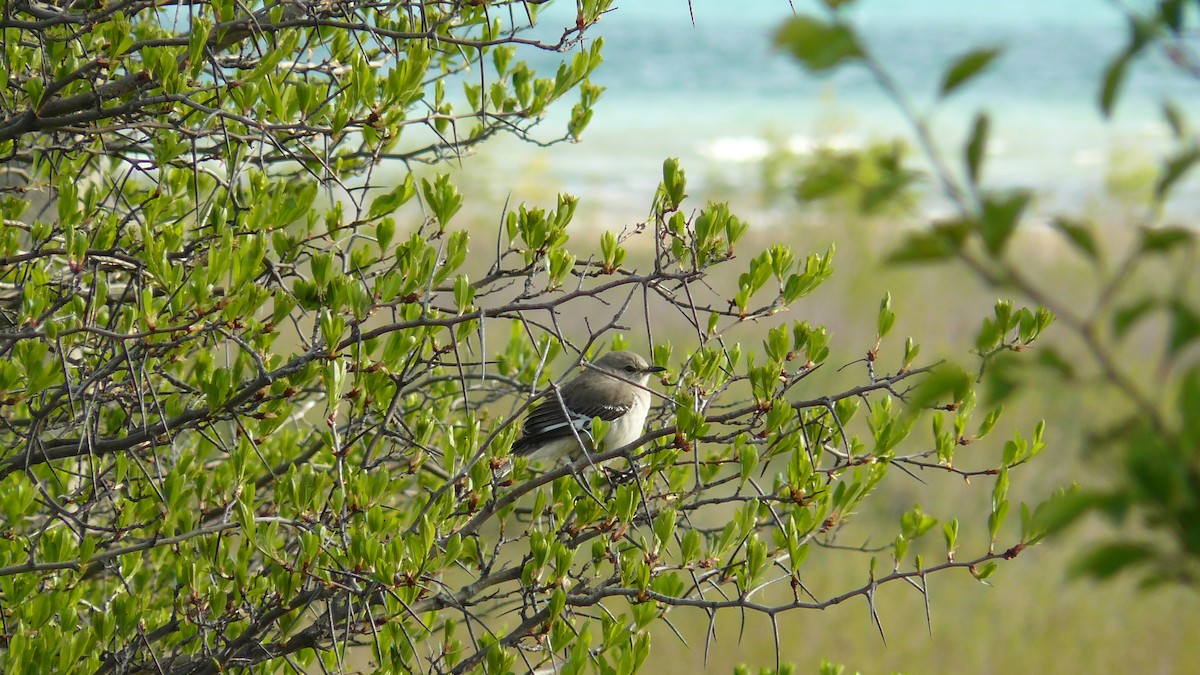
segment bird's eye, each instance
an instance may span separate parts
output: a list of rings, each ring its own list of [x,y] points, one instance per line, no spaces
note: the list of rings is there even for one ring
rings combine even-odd
[[[636,371],[636,368],[632,365],[627,365],[624,367],[624,371],[632,373]]]

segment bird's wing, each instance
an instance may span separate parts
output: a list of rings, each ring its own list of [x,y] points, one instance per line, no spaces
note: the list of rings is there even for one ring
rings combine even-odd
[[[585,436],[590,433],[592,419],[596,417],[610,422],[619,418],[632,408],[633,402],[605,405],[586,406],[580,409],[564,411],[564,406],[552,391],[545,399],[534,407],[525,420],[522,435],[513,446],[514,454],[528,454],[551,441],[574,436],[575,432]],[[571,426],[575,426],[576,432],[571,431]]]

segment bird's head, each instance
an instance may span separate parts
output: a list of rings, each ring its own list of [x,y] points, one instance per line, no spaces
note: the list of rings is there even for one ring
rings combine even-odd
[[[629,351],[613,351],[605,354],[594,362],[594,367],[617,375],[621,378],[644,385],[648,380],[651,374],[664,371],[665,368],[650,364],[639,354]]]

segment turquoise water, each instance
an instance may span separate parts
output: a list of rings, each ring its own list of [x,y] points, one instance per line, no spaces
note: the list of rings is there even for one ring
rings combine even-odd
[[[726,184],[753,179],[756,163],[771,147],[788,147],[801,152],[821,144],[849,147],[908,133],[901,115],[862,69],[851,67],[828,77],[811,77],[770,48],[770,32],[793,11],[786,0],[693,0],[694,25],[685,0],[628,2],[603,18],[590,37],[605,36],[605,60],[594,80],[608,88],[581,143],[548,150],[505,146],[503,152],[518,160],[533,159],[567,189],[586,198],[647,200],[656,184],[664,156],[679,156],[693,176],[717,177]],[[993,145],[986,175],[995,185],[1035,185],[1050,208],[1070,205],[1100,192],[1113,160],[1148,162],[1166,149],[1168,135],[1160,112],[1161,100],[1168,95],[1187,111],[1200,110],[1200,84],[1173,71],[1160,56],[1143,59],[1132,72],[1115,119],[1107,123],[1098,112],[1098,81],[1105,64],[1123,45],[1127,28],[1115,4],[1104,0],[1008,0],[1002,3],[943,0],[860,0],[851,11],[870,46],[921,110],[929,110],[945,63],[973,47],[998,45],[1006,51],[991,71],[937,112],[933,119],[940,145],[954,158],[974,111],[987,106],[993,118]],[[543,37],[557,36],[565,16],[573,17],[574,3],[561,2],[542,14]],[[549,69],[558,56],[525,53],[526,58]],[[814,11],[814,2],[796,2],[796,11]]]

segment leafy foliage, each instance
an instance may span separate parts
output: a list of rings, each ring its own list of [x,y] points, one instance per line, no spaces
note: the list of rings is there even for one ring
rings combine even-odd
[[[1005,531],[1010,473],[1043,450],[1040,426],[1028,443],[1015,434],[994,466],[956,466],[955,449],[988,434],[1000,414],[993,408],[972,435],[976,383],[963,370],[918,364],[919,346],[909,337],[891,372],[883,372],[895,313],[886,297],[870,355],[855,387],[802,398],[796,388],[832,357],[826,328],[777,317],[831,276],[834,251],[800,254],[780,244],[736,261],[747,225],[723,204],[689,205],[684,172],[668,159],[648,221],[600,235],[600,257],[567,247],[577,199],[563,194],[552,207],[520,205],[505,215],[486,271],[470,264],[472,233],[456,220],[467,199],[446,176],[376,175],[384,159],[440,161],[503,131],[527,138],[550,105],[577,91],[565,138],[577,138],[600,91],[586,80],[600,62],[599,42],[581,43],[609,2],[586,0],[554,45],[520,37],[541,3],[243,4],[213,0],[178,9],[131,1],[97,8],[5,4],[6,70],[0,86],[0,149],[7,159],[0,252],[0,402],[2,669],[193,673],[230,670],[349,669],[356,658],[391,672],[505,672],[517,668],[633,673],[650,653],[649,627],[675,607],[766,612],[824,608],[860,596],[871,602],[879,585],[904,580],[923,591],[927,576],[963,568],[981,579],[1043,535],[1028,518],[1017,537]],[[606,343],[625,348],[621,322],[645,325],[653,361],[669,368],[647,435],[631,448],[611,448],[568,466],[532,467],[509,451],[527,405]],[[890,572],[870,564],[867,584],[820,599],[801,582],[806,561],[852,531],[853,515],[883,480],[926,469],[993,478],[987,545],[966,556],[954,520],[944,561],[928,563],[910,547],[939,523],[916,505],[898,520]],[[1028,346],[1050,320],[1044,311],[1007,306],[985,325],[979,354]],[[576,47],[551,78],[515,59],[519,50]],[[997,215],[978,218],[1001,242],[1021,211],[998,197]],[[679,317],[688,330],[667,336],[658,325],[665,316]],[[601,471],[590,465],[623,458],[630,471]],[[923,419],[933,436],[912,437]],[[842,43],[834,61],[856,55]],[[757,325],[748,347],[738,337]]]

